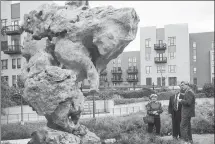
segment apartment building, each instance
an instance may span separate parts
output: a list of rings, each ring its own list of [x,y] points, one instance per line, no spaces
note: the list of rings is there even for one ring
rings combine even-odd
[[[111,60],[107,65],[106,69],[100,73],[100,86],[105,87],[124,86],[128,86],[132,87],[135,86],[140,85],[140,52],[138,51],[131,51],[127,52],[124,52],[115,59]],[[86,79],[83,83],[84,86],[89,85],[88,81]]]
[[[192,33],[189,35],[190,39],[190,82],[195,84],[199,87],[201,87],[206,83],[214,83],[214,32],[204,32],[202,33]]]
[[[17,3],[12,3],[12,1],[1,1],[1,22],[2,26],[0,38],[1,38],[1,48],[2,48],[1,52],[2,76],[7,81],[10,86],[16,86],[16,82],[19,77],[21,72],[21,68],[22,68],[25,61],[25,60],[21,55],[21,50],[24,37],[25,36],[20,33],[20,25],[24,18],[24,14],[25,14],[41,5],[42,4],[47,2],[48,1],[21,1]],[[49,4],[51,1],[48,2]]]
[[[174,86],[178,85],[182,81],[190,81],[190,60],[189,43],[189,39],[188,24],[171,24],[169,25],[165,25],[164,28],[156,28],[156,26],[144,27],[140,28],[140,64],[141,76],[140,85],[147,85],[168,86]]]

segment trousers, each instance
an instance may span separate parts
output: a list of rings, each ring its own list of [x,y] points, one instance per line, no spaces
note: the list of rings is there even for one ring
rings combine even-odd
[[[191,117],[182,117],[180,127],[181,134],[181,138],[186,141],[192,141],[192,137],[191,126]]]
[[[154,123],[148,123],[148,133],[152,133],[153,131],[154,125],[156,129],[156,134],[160,134],[161,124],[160,117],[158,118],[154,118]]]
[[[178,138],[178,136],[181,137],[180,129],[181,117],[181,112],[179,111],[173,111],[172,114],[172,127],[173,137]]]

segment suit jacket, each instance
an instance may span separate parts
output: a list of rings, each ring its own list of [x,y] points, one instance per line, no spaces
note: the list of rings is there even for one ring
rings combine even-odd
[[[177,94],[175,94],[171,96],[169,100],[168,112],[169,114],[173,114],[174,109],[174,105],[175,95]],[[180,112],[181,114],[182,104],[180,103],[178,103],[178,112]],[[181,95],[179,97],[180,99],[184,99],[182,98],[185,96]]]
[[[195,96],[194,92],[190,89],[191,90],[186,91],[183,99],[181,102],[182,106],[182,117],[195,117]]]

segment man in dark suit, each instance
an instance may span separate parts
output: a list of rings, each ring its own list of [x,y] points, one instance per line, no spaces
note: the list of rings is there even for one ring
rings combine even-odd
[[[182,99],[178,99],[179,101],[182,105],[182,109],[181,118],[182,116],[180,128],[181,134],[181,138],[188,144],[189,144],[193,143],[191,129],[191,118],[194,117],[195,117],[195,95],[194,93],[189,86],[189,84],[185,82],[181,82],[181,89],[185,92],[184,94],[184,98]]]
[[[172,121],[172,129],[173,135],[172,133],[173,138],[177,138],[176,139],[179,137],[180,139],[181,135],[180,131],[181,115],[181,110],[182,106],[181,103],[178,102],[178,96],[181,99],[183,99],[183,95],[181,95],[179,91],[180,90],[176,91],[176,93],[170,97],[169,102],[168,111],[170,115],[171,113]]]

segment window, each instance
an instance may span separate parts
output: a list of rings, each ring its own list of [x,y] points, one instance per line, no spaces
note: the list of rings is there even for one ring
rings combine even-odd
[[[196,62],[196,49],[193,49],[193,61]]]
[[[163,43],[163,40],[157,40],[157,44],[160,45],[164,44]]]
[[[11,24],[12,25],[19,25],[19,20],[14,20],[16,21],[12,21]]]
[[[213,62],[214,60],[214,51],[212,54],[212,58],[211,58]]]
[[[152,73],[151,72],[151,66],[146,66],[146,74]]]
[[[165,77],[162,77],[162,86],[165,86],[166,82],[165,84]]]
[[[165,71],[165,67],[163,66],[157,66],[157,73],[164,73]]]
[[[128,58],[128,62],[132,62],[132,58]]]
[[[8,83],[9,82],[8,79],[9,79],[8,76],[2,76],[1,78]]]
[[[168,37],[168,45],[171,46],[175,46],[176,44],[176,37]]]
[[[193,73],[196,73],[196,68],[194,66],[193,71]]]
[[[12,59],[12,69],[16,69],[16,59]]]
[[[193,80],[193,84],[197,85],[197,78],[194,78]]]
[[[175,73],[176,71],[176,65],[169,65],[168,68],[169,73]]]
[[[151,39],[149,38],[150,39],[145,39],[145,48],[147,48],[151,47]]]
[[[1,21],[2,27],[7,26],[7,19],[2,19]]]
[[[133,63],[136,63],[136,57],[133,57]]]
[[[1,60],[2,66],[2,70],[8,69],[8,60]]]
[[[152,78],[146,78],[146,85],[152,85]]]
[[[150,56],[151,54],[150,53],[146,53],[145,58],[147,61],[150,61]]]
[[[196,49],[196,42],[193,42],[193,49]]]
[[[157,77],[157,85],[160,86],[161,86],[161,77]]]
[[[212,74],[214,74],[214,69],[215,67],[213,65],[212,67]]]
[[[12,86],[16,87],[16,75],[12,75]]]
[[[21,58],[17,58],[17,67],[18,69],[21,68]]]
[[[177,84],[177,77],[169,77],[169,86],[176,86]]]
[[[174,59],[176,57],[176,53],[174,52],[170,52],[168,53],[169,55],[169,59]]]

